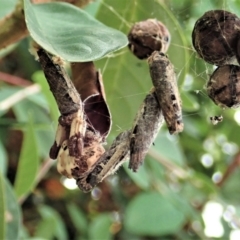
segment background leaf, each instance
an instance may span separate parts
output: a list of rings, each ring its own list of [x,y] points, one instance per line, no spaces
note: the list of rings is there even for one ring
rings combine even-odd
[[[84,214],[75,204],[71,203],[70,202],[67,206],[68,212],[73,223],[75,227],[78,231],[79,233],[86,234],[87,232],[87,227],[88,225],[87,220]]]
[[[27,97],[0,113],[0,145],[5,153],[2,159],[7,158],[7,168],[3,176],[10,180],[10,190],[20,166],[19,161],[22,143],[22,133],[27,134],[31,125],[34,131],[35,150],[43,161],[42,169],[46,170],[40,182],[34,187],[34,191],[28,191],[23,203],[19,204],[14,196],[6,200],[6,204],[12,200],[16,211],[10,214],[14,217],[12,222],[7,222],[6,232],[8,239],[68,239],[79,240],[96,239],[100,236],[104,239],[124,239],[139,240],[152,238],[168,240],[177,239],[181,240],[210,239],[231,239],[240,230],[239,178],[240,110],[222,109],[218,107],[208,98],[205,86],[215,67],[201,60],[193,49],[191,35],[196,20],[208,10],[217,9],[227,10],[240,15],[239,1],[215,0],[208,1],[138,0],[100,0],[86,6],[86,11],[108,26],[121,31],[127,35],[134,22],[156,17],[168,27],[172,38],[168,54],[175,67],[183,106],[184,131],[176,136],[170,136],[164,124],[138,173],[131,173],[127,167],[128,162],[114,174],[98,185],[91,193],[85,194],[69,185],[66,180],[61,178],[55,167],[50,168],[51,164],[48,154],[54,139],[58,115],[58,111],[38,64],[28,52],[30,38],[17,43],[16,47],[8,50],[8,54],[4,58],[1,54],[0,73],[5,72],[16,86],[8,83],[8,78],[2,76],[0,83],[0,108],[3,101],[24,89],[18,81],[19,77],[40,83],[42,91]],[[130,128],[141,103],[152,86],[147,62],[136,59],[127,48],[120,48],[127,43],[125,35],[119,43],[118,35],[110,36],[101,36],[103,24],[94,22],[94,37],[86,40],[97,46],[99,56],[107,56],[95,63],[103,73],[106,96],[113,115],[113,127],[108,140],[108,145],[122,131]],[[82,59],[82,52],[74,52],[75,42],[81,42],[82,34],[73,35],[78,28],[74,16],[75,12],[80,17],[85,14],[68,4],[56,8],[49,4],[34,6],[28,1],[31,19],[35,19],[31,24],[35,33],[51,50],[58,52],[59,46],[76,59]],[[221,209],[220,214],[215,210],[209,214],[210,224],[202,216],[209,201],[213,202]],[[223,115],[223,122],[212,126],[209,117]],[[219,214],[219,225],[224,232],[211,225],[215,223],[214,217]],[[11,2],[1,1],[0,13]],[[95,53],[83,55],[85,61],[89,57],[96,59]],[[64,15],[68,16],[70,11],[72,21],[67,23]],[[57,51],[49,41],[59,43]],[[109,49],[120,49],[120,51],[108,54]],[[0,219],[5,219],[4,211],[0,211]],[[107,40],[112,40],[117,44],[112,46]],[[0,166],[6,165],[2,160],[0,155]],[[223,175],[223,181],[220,186],[218,182]],[[206,228],[211,229],[214,233],[207,233]],[[35,21],[40,15],[39,26]],[[33,161],[28,166],[28,170],[32,168]],[[23,217],[18,211],[20,206]],[[33,119],[28,119],[31,112]],[[66,23],[70,29],[65,30]],[[62,39],[68,39],[63,44]],[[19,223],[24,223],[24,229]]]
[[[129,169],[128,166],[129,163],[127,162],[128,163],[124,163],[123,167],[129,176],[140,188],[144,189],[148,189],[150,185],[149,175],[148,174],[146,170],[147,169],[143,167],[139,168],[138,172],[137,174]]]
[[[125,221],[125,225],[128,231],[135,234],[140,235],[156,236],[161,235],[170,234],[176,232],[181,228],[184,223],[185,219],[183,213],[173,205],[165,198],[158,193],[154,192],[149,192],[140,194],[133,199],[129,204],[126,210]]]
[[[0,173],[0,212],[4,214],[0,214],[0,239],[5,239],[6,229],[6,196],[4,182],[3,176],[1,172]]]
[[[50,114],[53,121],[57,123],[60,115],[58,108],[58,107],[54,98],[49,88],[49,86],[45,77],[42,71],[41,72],[39,71],[40,72],[35,72],[33,76],[32,77],[33,81],[37,83],[41,86],[42,93],[43,93],[47,101],[48,105],[48,109],[50,109]],[[57,127],[57,124],[56,125]]]
[[[17,2],[17,0],[1,0],[0,16],[0,19],[4,17],[12,11],[13,11],[14,8]]]
[[[37,238],[48,239],[52,239],[55,237],[60,240],[64,240],[67,239],[66,230],[61,218],[58,213],[51,208],[46,206],[42,206],[38,208],[41,215],[42,219],[41,223],[39,224],[37,229],[35,235]]]
[[[18,169],[14,186],[15,192],[18,198],[26,194],[30,191],[31,191],[35,183],[35,179],[37,172],[39,164],[39,160],[37,151],[37,147],[35,134],[34,129],[32,124],[30,123],[27,130],[24,135],[24,139],[20,156]]]
[[[8,216],[8,220],[6,226],[7,226],[6,231],[6,239],[19,239],[21,226],[22,215],[20,209],[20,207],[17,201],[17,199],[11,184],[7,180],[4,181],[5,189],[6,205],[6,209]]]
[[[99,22],[82,10],[67,3],[51,3],[36,5],[31,4],[29,0],[24,0],[24,6],[25,10],[27,27],[31,35],[36,42],[48,51],[70,62],[81,62],[92,61],[101,58],[111,52],[119,49],[127,45],[127,39],[125,35],[118,31],[108,27]],[[55,13],[53,18],[52,13]]]
[[[7,156],[6,151],[1,141],[0,142],[0,160],[1,158],[0,163],[0,171],[2,175],[5,175],[7,168]]]
[[[101,214],[95,218],[94,219],[89,227],[89,239],[101,239],[108,240],[112,239],[112,235],[110,231],[110,227],[112,223],[111,219],[109,214]]]

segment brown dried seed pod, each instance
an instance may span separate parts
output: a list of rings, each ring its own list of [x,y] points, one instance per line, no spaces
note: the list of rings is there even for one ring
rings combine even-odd
[[[236,108],[240,106],[240,67],[235,65],[225,65],[217,68],[211,76],[209,81],[207,85],[207,92],[210,98],[214,101],[216,105],[218,105],[222,107],[232,108]]]
[[[138,22],[132,27],[128,35],[129,45],[128,45],[130,50],[132,51],[134,55],[140,59],[145,59],[149,57],[152,53],[152,52],[156,50],[165,53],[167,50],[169,46],[170,40],[170,34],[168,30],[165,25],[161,22],[155,19],[149,19],[144,21]]]
[[[222,10],[213,10],[207,12],[200,18],[196,21],[192,34],[192,41],[193,45],[200,57],[210,64],[214,64],[218,66],[229,64],[238,64],[235,54],[237,46],[238,33],[239,33],[238,29],[240,29],[240,19],[234,14],[230,12]]]

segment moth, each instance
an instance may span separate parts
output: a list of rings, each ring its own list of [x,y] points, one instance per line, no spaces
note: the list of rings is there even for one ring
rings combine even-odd
[[[163,116],[162,111],[157,99],[156,93],[153,89],[145,98],[143,103],[140,108],[135,119],[131,132],[130,147],[130,157],[129,168],[136,172],[138,168],[142,163],[158,132],[163,123]]]
[[[158,51],[154,51],[148,59],[149,68],[150,70],[150,74],[152,81],[157,97],[159,103],[170,134],[175,134],[183,131],[184,125],[182,119],[182,112],[180,95],[178,89],[176,77],[174,70],[174,67],[168,58],[164,53]]]

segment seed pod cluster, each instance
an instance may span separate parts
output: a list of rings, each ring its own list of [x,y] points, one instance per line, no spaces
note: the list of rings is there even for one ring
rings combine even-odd
[[[130,50],[132,51],[134,55],[140,59],[145,59],[149,57],[155,50],[158,51],[164,52],[165,54],[168,49],[170,41],[170,34],[168,30],[165,25],[161,22],[155,19],[149,19],[147,20],[138,22],[134,24],[130,31],[128,35],[129,45],[128,45]]]
[[[207,91],[208,95],[216,105],[226,108],[236,108],[240,106],[240,99],[239,95],[240,91],[240,69],[239,65],[240,61],[240,50],[238,50],[240,43],[239,39],[240,33],[240,19],[234,14],[230,12],[222,10],[213,10],[205,13],[202,17],[198,19],[194,27],[192,35],[192,42],[194,47],[201,58],[207,62],[218,66],[211,76],[207,84]]]
[[[240,25],[240,19],[234,14],[230,12],[222,10],[213,10],[207,12],[201,17],[196,21],[192,34],[192,41],[193,45],[200,57],[209,63],[219,66],[229,64],[238,64],[237,59],[237,50],[238,40]]]

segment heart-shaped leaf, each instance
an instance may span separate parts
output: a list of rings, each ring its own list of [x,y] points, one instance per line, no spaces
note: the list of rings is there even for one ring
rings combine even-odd
[[[92,17],[86,12],[70,4],[64,3],[31,4],[29,0],[24,0],[24,5],[26,24],[31,35],[36,42],[52,54],[59,56],[70,62],[83,62],[96,60],[101,58],[110,52],[115,51],[127,45],[127,37],[119,31],[106,26]]]

